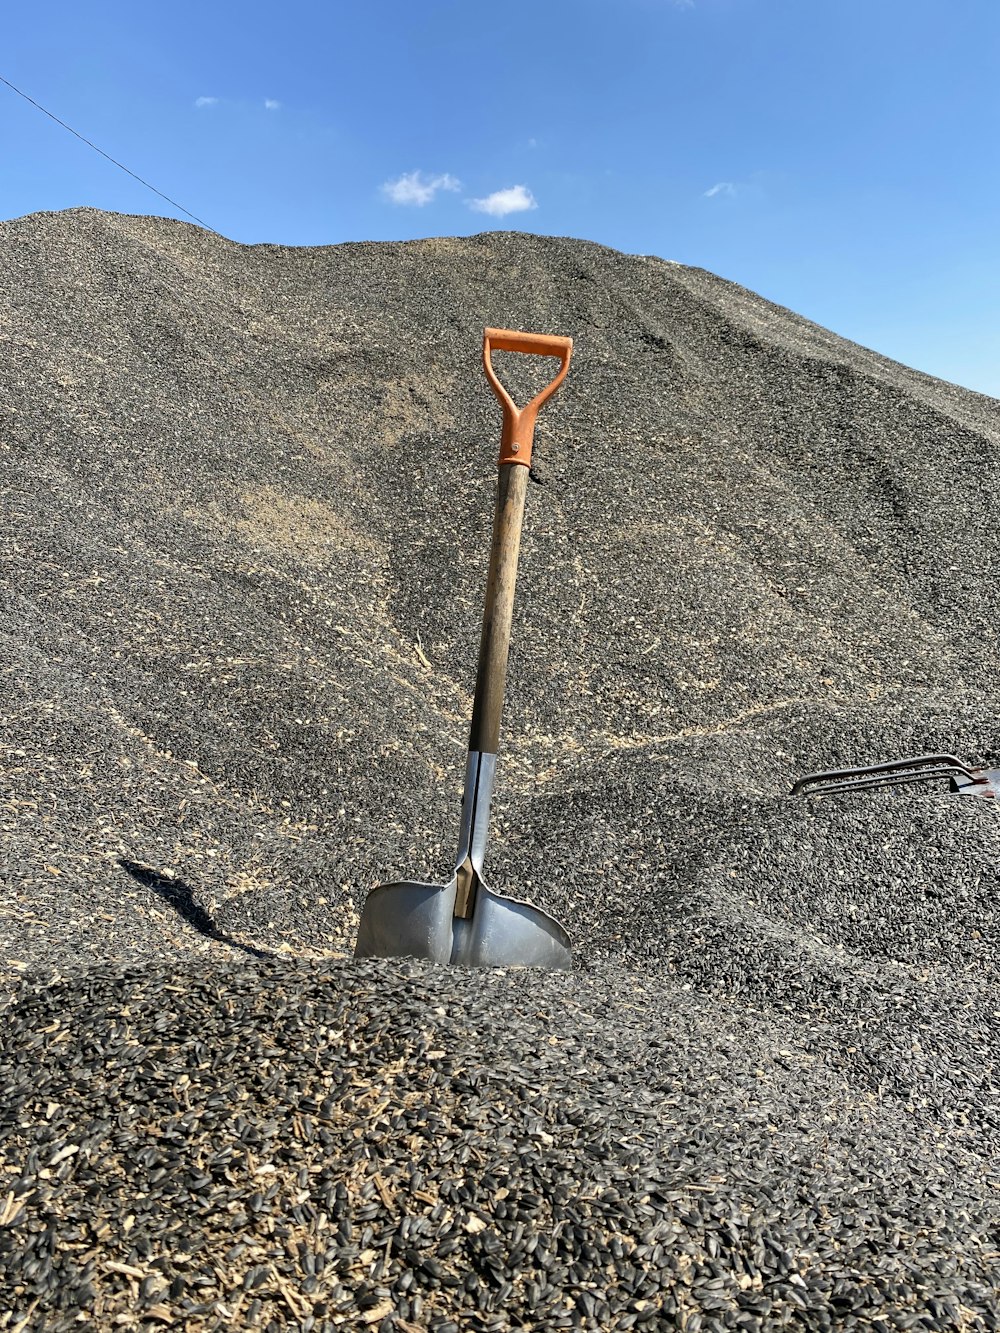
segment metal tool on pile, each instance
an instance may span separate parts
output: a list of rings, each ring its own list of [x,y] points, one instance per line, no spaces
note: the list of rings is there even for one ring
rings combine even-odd
[[[551,397],[567,375],[572,349],[572,339],[488,328],[484,331],[483,356],[484,371],[503,408],[498,487],[469,745],[457,862],[452,878],[446,885],[406,882],[379,885],[370,891],[362,911],[355,956],[416,957],[439,963],[486,966],[534,966],[556,969],[571,967],[570,939],[560,924],[532,904],[499,895],[487,887],[483,873],[505,683],[520,540],[535,421],[540,407]],[[496,376],[491,361],[492,350],[558,357],[562,363],[556,375],[525,407],[518,409]]]
[[[948,779],[950,793],[996,798],[1000,796],[1000,769],[971,768],[952,754],[930,754],[916,756],[859,767],[810,773],[799,779],[791,789],[791,795],[818,795],[867,790],[944,779]]]

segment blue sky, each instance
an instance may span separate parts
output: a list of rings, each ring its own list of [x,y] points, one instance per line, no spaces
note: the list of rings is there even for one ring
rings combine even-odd
[[[338,2],[124,4],[117,0],[10,7],[5,15],[0,74],[219,232],[240,241],[302,245],[478,232],[500,226],[584,238],[709,269],[906,364],[1000,398],[1000,0],[638,0]],[[181,215],[0,84],[0,218],[84,204],[121,212]]]

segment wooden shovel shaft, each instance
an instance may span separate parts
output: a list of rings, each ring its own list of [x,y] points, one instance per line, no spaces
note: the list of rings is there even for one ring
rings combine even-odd
[[[497,754],[510,643],[513,608],[525,499],[529,473],[526,467],[506,465],[500,467],[486,595],[469,746],[470,751]]]
[[[488,328],[484,331],[483,358],[485,373],[504,411],[497,495],[469,750],[485,754],[497,754],[509,651],[514,598],[526,491],[529,475],[532,440],[538,410],[558,388],[567,374],[572,348],[571,338]],[[556,357],[561,362],[558,373],[524,408],[518,408],[500,382],[491,364],[491,351],[496,350]]]

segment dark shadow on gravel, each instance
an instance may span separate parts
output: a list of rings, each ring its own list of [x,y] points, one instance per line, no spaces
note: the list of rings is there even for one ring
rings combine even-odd
[[[142,885],[152,890],[190,925],[206,938],[223,943],[258,958],[274,958],[274,953],[241,943],[219,929],[205,910],[196,902],[192,889],[183,881],[164,876],[147,867],[120,857],[119,862],[123,869]]]

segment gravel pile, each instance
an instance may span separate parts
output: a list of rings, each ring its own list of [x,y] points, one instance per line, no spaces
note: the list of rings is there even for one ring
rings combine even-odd
[[[941,748],[998,767],[1000,404],[890,363],[705,272],[575,241],[514,234],[308,249],[238,246],[178,222],[77,210],[0,224],[0,465],[7,522],[0,603],[0,966],[7,1002],[0,1033],[0,1328],[507,1329],[1000,1329],[997,868],[1000,810],[941,792],[790,801],[786,790],[806,770]],[[441,880],[454,853],[492,504],[499,413],[477,363],[484,324],[573,334],[571,377],[540,420],[524,540],[489,878],[555,913],[573,935],[578,968],[562,976],[350,960],[358,908],[371,884],[400,875]],[[500,367],[526,393],[528,366]]]

